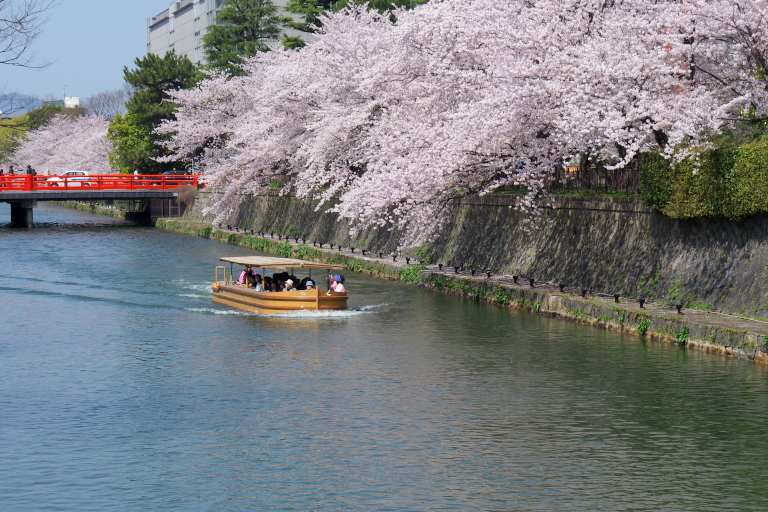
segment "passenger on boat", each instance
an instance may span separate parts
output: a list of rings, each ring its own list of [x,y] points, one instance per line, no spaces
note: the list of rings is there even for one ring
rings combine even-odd
[[[315,289],[315,285],[314,281],[310,280],[307,280],[305,284],[305,288],[306,290],[310,290]]]
[[[295,290],[294,286],[294,281],[290,279],[289,279],[285,281],[285,286],[284,291],[288,291]]]
[[[242,285],[246,285],[246,276],[251,275],[249,276],[254,277],[254,274],[251,266],[247,265],[241,274],[239,278],[239,283]]]
[[[347,292],[343,284],[344,280],[343,276],[338,275],[334,275],[331,281],[331,288],[335,291],[341,293]]]
[[[268,276],[264,277],[263,291],[266,292],[271,292],[272,290],[272,278]]]
[[[263,291],[261,280],[261,276],[258,274],[255,275],[251,274],[246,274],[246,282],[245,286],[248,288],[251,288],[258,292]]]

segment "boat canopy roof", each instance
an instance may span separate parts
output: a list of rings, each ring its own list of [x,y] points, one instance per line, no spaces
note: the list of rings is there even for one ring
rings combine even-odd
[[[344,270],[345,266],[314,262],[303,260],[290,258],[274,257],[250,256],[244,256],[242,257],[221,257],[219,261],[223,261],[246,266],[265,268],[315,268],[339,270]]]

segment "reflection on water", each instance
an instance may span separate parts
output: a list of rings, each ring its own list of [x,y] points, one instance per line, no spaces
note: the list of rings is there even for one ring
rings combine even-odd
[[[768,440],[766,369],[753,363],[680,350],[556,320],[434,295],[409,286],[348,274],[351,311],[257,315],[214,304],[208,295],[218,256],[252,252],[204,240],[145,228],[89,225],[105,218],[44,205],[35,216],[56,224],[55,229],[0,230],[0,322],[0,510],[286,510],[290,510],[755,511],[767,508]]]

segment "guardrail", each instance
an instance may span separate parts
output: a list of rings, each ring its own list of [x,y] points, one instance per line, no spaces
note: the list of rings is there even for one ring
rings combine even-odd
[[[56,191],[79,190],[165,190],[183,187],[192,187],[199,188],[201,184],[198,175],[137,175],[120,174],[116,175],[62,176],[0,175],[0,191]]]

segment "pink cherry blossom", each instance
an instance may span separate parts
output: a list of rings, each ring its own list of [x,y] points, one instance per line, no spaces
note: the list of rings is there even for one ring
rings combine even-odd
[[[27,139],[23,141],[13,155],[13,162],[19,170],[30,164],[40,174],[48,171],[53,175],[69,170],[82,170],[97,174],[110,174],[109,153],[114,149],[107,138],[108,120],[100,116],[75,117],[66,115],[57,115],[46,125],[27,134]]]
[[[299,198],[318,199],[321,206],[353,221],[356,230],[376,226],[401,230],[403,248],[425,243],[443,227],[445,207],[454,199],[468,193],[487,193],[503,185],[522,184],[531,191],[520,203],[521,209],[536,209],[546,177],[567,157],[576,153],[623,167],[640,151],[662,149],[668,157],[683,157],[750,108],[763,116],[766,104],[764,81],[766,56],[766,2],[762,0],[695,0],[685,3],[669,1],[541,0],[534,3],[511,0],[453,0],[427,4],[411,11],[395,11],[393,19],[357,6],[325,18],[318,40],[299,51],[275,51],[249,59],[244,77],[212,76],[193,90],[173,94],[181,106],[175,120],[164,123],[159,132],[175,134],[168,147],[179,155],[202,151],[201,164],[221,195],[211,210],[219,220],[231,215],[243,197],[264,189],[276,177],[288,182]]]

